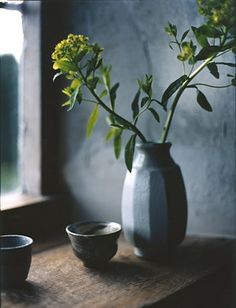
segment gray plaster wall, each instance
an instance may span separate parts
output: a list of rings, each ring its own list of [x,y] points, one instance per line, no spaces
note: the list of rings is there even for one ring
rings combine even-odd
[[[121,83],[117,101],[117,109],[126,117],[130,116],[130,103],[137,88],[136,79],[148,74],[153,74],[155,85],[154,89],[156,96],[160,98],[165,88],[174,80],[182,74],[181,63],[176,59],[176,55],[168,46],[169,39],[163,30],[168,21],[177,25],[181,33],[191,25],[198,26],[202,19],[196,12],[197,8],[194,0],[93,0],[81,1],[72,1],[70,12],[71,18],[70,32],[88,35],[94,41],[98,42],[105,48],[104,57],[105,61],[113,66],[112,81]],[[235,236],[236,215],[235,204],[235,91],[231,88],[220,90],[204,90],[213,108],[213,113],[206,112],[197,105],[194,91],[190,90],[185,93],[177,109],[168,140],[172,142],[172,155],[177,163],[181,166],[187,190],[189,208],[188,233],[230,236]],[[64,114],[63,138],[62,142],[63,162],[63,171],[68,188],[74,198],[73,220],[91,219],[121,221],[120,205],[123,181],[126,171],[123,158],[118,161],[114,159],[112,144],[103,142],[107,127],[105,121],[105,114],[101,113],[99,122],[90,140],[85,138],[86,123],[92,106],[88,105],[76,107],[73,112]],[[153,119],[144,116],[140,123],[143,130],[150,140],[158,141],[161,125],[157,126]],[[200,81],[218,84],[218,81],[207,72],[198,77]],[[222,84],[228,83],[226,72],[222,67]],[[228,61],[235,61],[231,56],[224,59]]]

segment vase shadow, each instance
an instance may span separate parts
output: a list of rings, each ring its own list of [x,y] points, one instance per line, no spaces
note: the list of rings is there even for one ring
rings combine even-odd
[[[150,267],[150,269],[141,264],[123,261],[113,260],[108,263],[105,267],[98,269],[95,270],[97,275],[98,275],[103,279],[108,281],[112,281],[112,283],[120,283],[125,284],[136,283],[136,284],[140,282],[140,284],[143,280],[150,279],[156,275],[156,274]],[[86,269],[89,271],[94,271],[94,269]]]

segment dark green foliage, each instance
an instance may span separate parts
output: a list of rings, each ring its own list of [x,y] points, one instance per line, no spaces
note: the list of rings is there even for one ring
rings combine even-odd
[[[157,122],[160,122],[160,118],[158,112],[157,114],[156,110],[150,107],[148,109],[152,114]]]
[[[122,129],[118,129],[115,131],[113,144],[114,148],[114,153],[117,160],[120,156],[121,150],[122,134],[123,130]]]
[[[171,36],[175,36],[176,38],[177,34],[177,29],[176,25],[172,24],[171,24],[169,21],[168,26],[165,27],[165,30],[167,34]]]
[[[187,75],[184,75],[182,76],[170,84],[169,86],[164,93],[161,101],[163,106],[166,108],[168,100],[179,88],[187,79],[188,78]]]
[[[206,24],[201,26],[197,29],[197,31],[198,33],[206,37],[211,38],[217,38],[221,36],[223,34],[222,31],[221,31],[214,27],[208,24]]]
[[[138,90],[131,104],[131,106],[133,113],[133,119],[135,119],[139,112],[139,104],[140,92],[141,94],[140,90]]]
[[[212,110],[212,108],[207,99],[205,95],[199,90],[197,90],[197,101],[200,106],[205,110],[209,112],[213,111]]]
[[[190,30],[186,30],[183,34],[180,41],[183,42],[186,37],[188,34]]]
[[[109,94],[110,94],[110,98],[111,106],[112,110],[114,110],[116,97],[117,94],[116,93],[119,87],[119,83],[117,83],[110,89]]]
[[[131,172],[133,163],[133,158],[134,154],[135,146],[136,135],[132,135],[126,145],[125,150],[125,162],[128,170]]]
[[[216,78],[219,79],[220,76],[219,73],[217,66],[215,62],[212,62],[208,64],[207,67],[212,75]]]
[[[206,35],[202,34],[198,29],[199,28],[193,27],[192,26],[192,30],[194,34],[196,39],[200,46],[205,47],[209,46],[209,43],[207,39]]]
[[[215,55],[222,49],[218,46],[206,46],[208,47],[203,47],[198,54],[197,54],[195,58],[197,61],[202,60],[204,60],[213,56],[214,55]]]

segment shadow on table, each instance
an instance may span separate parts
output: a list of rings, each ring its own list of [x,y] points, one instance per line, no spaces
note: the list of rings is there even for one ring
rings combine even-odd
[[[143,283],[144,280],[150,280],[154,277],[156,277],[156,272],[141,263],[136,263],[114,260],[113,260],[105,267],[98,269],[92,269],[88,268],[87,271],[94,275],[94,273],[100,277],[108,282],[110,281],[113,283],[117,283],[128,284],[133,283],[137,284],[139,283]]]
[[[9,288],[1,290],[1,295],[3,299],[4,297],[8,300],[13,304],[15,303],[18,304],[22,302],[25,305],[34,305],[40,303],[41,299],[46,297],[48,293],[47,289],[46,289],[40,285],[30,281],[27,281],[22,284],[18,286],[13,288]]]

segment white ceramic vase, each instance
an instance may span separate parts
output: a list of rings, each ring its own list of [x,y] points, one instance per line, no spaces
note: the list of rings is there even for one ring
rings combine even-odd
[[[133,244],[135,253],[138,256],[150,259],[154,259],[159,256],[167,254],[171,251],[184,239],[185,235],[187,219],[187,203],[184,183],[181,171],[179,167],[173,160],[170,154],[171,143],[167,143],[161,144],[148,142],[136,145],[135,153],[136,153],[133,165],[132,172],[127,172],[124,184],[122,198],[122,221],[125,238]]]

